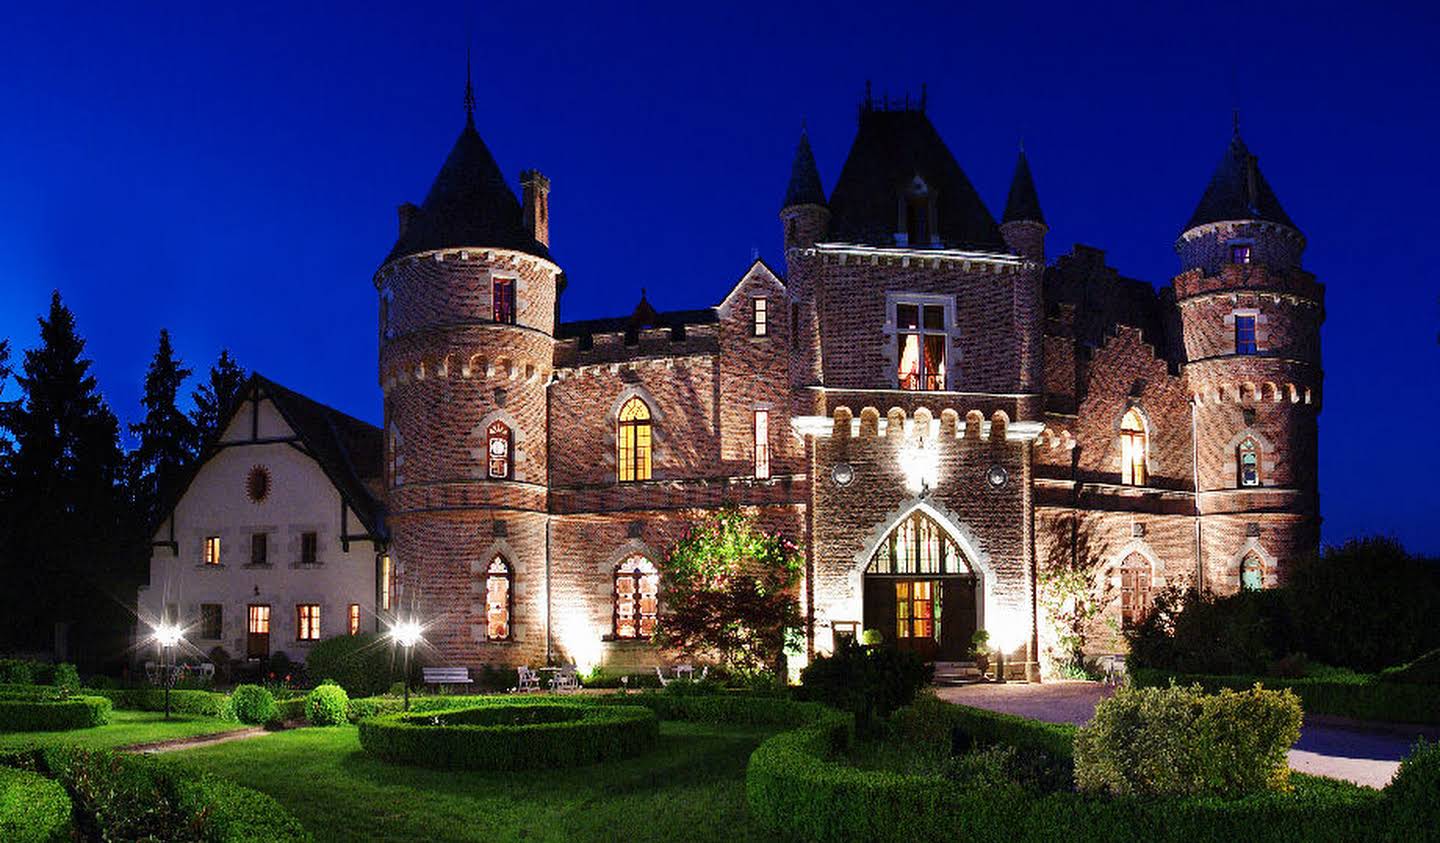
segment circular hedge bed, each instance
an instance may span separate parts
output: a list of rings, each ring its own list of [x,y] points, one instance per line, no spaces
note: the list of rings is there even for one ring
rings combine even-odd
[[[639,705],[613,705],[561,700],[499,699],[492,702],[441,712],[389,714],[366,718],[359,721],[359,740],[366,751],[388,761],[457,769],[515,770],[577,766],[638,755],[653,748],[659,737],[659,721],[654,711]]]
[[[63,785],[34,771],[0,766],[0,839],[22,843],[33,841],[67,841],[71,839],[71,800]]]
[[[58,731],[96,727],[108,723],[112,707],[111,701],[105,697],[88,696],[53,697],[37,694],[27,695],[0,695],[0,731]]]

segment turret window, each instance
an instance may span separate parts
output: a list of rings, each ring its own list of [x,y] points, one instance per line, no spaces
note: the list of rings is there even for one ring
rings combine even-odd
[[[1128,485],[1145,485],[1148,479],[1147,462],[1148,442],[1143,418],[1135,408],[1131,408],[1122,419],[1120,427],[1121,461],[1121,483]]]
[[[1256,441],[1252,438],[1247,437],[1239,446],[1237,452],[1237,464],[1239,485],[1243,487],[1256,487],[1261,486],[1259,456],[1259,451]]]
[[[906,390],[923,391],[945,390],[946,386],[946,347],[947,343],[945,309],[942,305],[897,304],[896,309],[898,356],[897,379],[899,388]]]
[[[1253,553],[1246,556],[1242,563],[1241,572],[1241,586],[1244,591],[1258,591],[1262,589],[1264,584],[1264,565]]]
[[[513,605],[513,571],[503,557],[496,555],[487,568],[485,584],[486,602],[486,640],[510,640],[512,636],[511,618]]]
[[[752,336],[763,337],[768,335],[768,300],[764,297],[757,297],[752,300]]]
[[[1230,249],[1230,263],[1238,265],[1248,265],[1252,263],[1253,247],[1251,244],[1231,244]]]
[[[622,406],[618,418],[617,444],[618,448],[617,460],[618,478],[620,482],[651,480],[652,470],[652,427],[650,410],[643,400],[633,396]]]
[[[515,324],[516,320],[515,295],[515,279],[503,278],[494,278],[492,287],[493,318],[495,322],[503,324]]]
[[[1240,355],[1255,355],[1258,351],[1258,345],[1256,325],[1257,317],[1252,314],[1244,315],[1236,314],[1235,319],[1235,337],[1236,353]]]
[[[501,421],[495,421],[488,428],[486,433],[487,447],[487,476],[492,479],[508,479],[511,475],[512,457],[512,436],[509,427]]]

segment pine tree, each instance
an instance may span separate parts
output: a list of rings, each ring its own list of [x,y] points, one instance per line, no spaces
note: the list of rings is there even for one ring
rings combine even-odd
[[[40,347],[26,351],[18,381],[22,394],[3,419],[14,449],[3,483],[9,518],[6,588],[0,591],[4,606],[0,638],[8,647],[49,649],[57,621],[70,624],[72,654],[95,666],[99,659],[120,655],[128,629],[124,605],[133,605],[136,572],[126,569],[137,540],[125,510],[120,484],[123,463],[117,420],[100,395],[71,312],[63,305],[58,291],[53,294],[48,318],[40,318]]]
[[[216,362],[209,370],[208,382],[202,384],[191,394],[194,405],[191,417],[196,438],[193,450],[198,453],[226,422],[231,408],[248,377],[227,349],[222,350]]]
[[[182,472],[193,457],[195,433],[193,422],[178,409],[176,402],[182,383],[191,373],[174,354],[168,331],[161,329],[158,346],[146,375],[142,403],[146,411],[143,421],[129,425],[130,432],[138,438],[138,446],[129,456],[132,465],[130,488],[136,512],[147,526],[153,527],[161,507],[167,503],[175,490]]]

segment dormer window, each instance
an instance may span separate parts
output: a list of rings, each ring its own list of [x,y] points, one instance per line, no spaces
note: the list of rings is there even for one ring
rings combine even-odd
[[[918,174],[905,189],[901,197],[900,220],[904,238],[903,245],[916,246],[928,246],[934,244],[935,218],[934,195],[924,180]]]
[[[493,321],[503,324],[515,324],[516,320],[515,297],[515,280],[508,278],[494,278],[492,287]]]
[[[1230,263],[1238,265],[1248,265],[1252,263],[1253,249],[1252,244],[1236,243],[1230,245]]]

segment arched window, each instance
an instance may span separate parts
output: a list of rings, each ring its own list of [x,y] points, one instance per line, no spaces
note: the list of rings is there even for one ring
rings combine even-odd
[[[656,630],[658,606],[659,575],[655,565],[643,556],[635,555],[629,557],[618,566],[615,573],[614,596],[614,637],[625,639],[651,638]]]
[[[651,479],[652,463],[652,434],[650,409],[640,397],[632,397],[621,408],[618,419],[617,443],[618,447],[617,464],[619,481],[624,482],[647,480]]]
[[[507,479],[511,476],[512,460],[512,436],[509,427],[501,421],[497,420],[489,425],[486,432],[488,464],[487,476],[492,479]]]
[[[513,571],[503,557],[497,555],[487,567],[485,582],[486,606],[486,640],[510,640],[512,631],[511,624],[511,617],[513,605]]]
[[[1135,626],[1142,622],[1148,614],[1152,604],[1153,598],[1151,587],[1151,567],[1149,561],[1139,553],[1131,553],[1121,565],[1121,598],[1122,620],[1126,627]]]
[[[878,574],[969,574],[970,570],[960,553],[957,544],[939,524],[923,513],[917,511],[896,526],[874,552],[867,573]]]
[[[1264,585],[1264,563],[1252,553],[1247,555],[1241,564],[1241,588],[1248,591],[1257,591],[1262,589]]]
[[[1237,450],[1237,465],[1239,485],[1243,487],[1260,487],[1259,450],[1254,438],[1248,437],[1242,441]]]
[[[1125,413],[1120,426],[1121,450],[1121,482],[1127,485],[1145,485],[1147,481],[1147,436],[1143,419],[1137,409],[1132,407]]]

